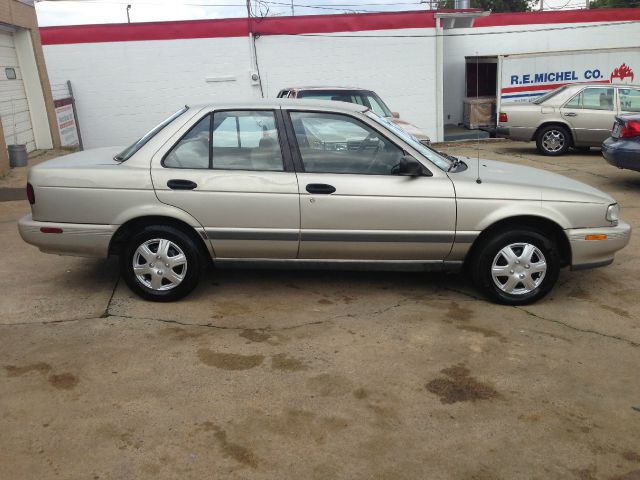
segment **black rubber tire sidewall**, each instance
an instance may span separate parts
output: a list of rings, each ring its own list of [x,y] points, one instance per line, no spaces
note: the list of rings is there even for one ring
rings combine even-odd
[[[549,156],[559,156],[565,154],[570,147],[572,143],[572,139],[568,129],[562,126],[556,125],[551,125],[541,128],[536,137],[536,145],[539,152],[544,155]],[[561,149],[556,152],[551,152],[546,150],[542,145],[542,141],[544,134],[551,130],[556,130],[560,131],[564,134],[565,138],[565,143],[562,149]]]
[[[120,268],[121,274],[130,289],[139,296],[147,300],[165,302],[179,300],[188,294],[197,286],[203,270],[203,263],[198,246],[191,237],[180,229],[170,226],[154,225],[156,226],[146,226],[132,236],[125,245],[120,256]],[[183,281],[175,288],[165,291],[154,291],[139,283],[133,271],[132,262],[135,251],[144,242],[154,238],[162,238],[172,241],[181,248],[187,259],[187,272]]]
[[[544,234],[536,230],[518,229],[499,233],[488,238],[479,245],[473,256],[471,267],[472,280],[476,287],[493,302],[509,305],[521,305],[533,303],[546,295],[553,287],[558,279],[560,268],[560,257],[556,245]],[[500,290],[493,281],[491,270],[493,259],[502,248],[513,243],[530,243],[539,248],[545,257],[547,268],[543,281],[534,291],[521,295],[511,295]]]

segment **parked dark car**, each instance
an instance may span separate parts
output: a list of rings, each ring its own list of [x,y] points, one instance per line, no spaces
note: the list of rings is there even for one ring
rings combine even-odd
[[[640,171],[640,114],[626,115],[616,116],[614,125],[612,130],[611,137],[607,138],[602,145],[602,154],[608,163],[619,168]]]

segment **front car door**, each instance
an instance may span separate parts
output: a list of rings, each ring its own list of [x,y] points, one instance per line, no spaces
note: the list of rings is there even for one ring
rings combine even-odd
[[[280,110],[264,110],[256,109],[206,112],[178,132],[165,148],[160,150],[152,160],[152,179],[159,200],[184,210],[196,218],[205,229],[206,235],[211,241],[216,258],[269,258],[294,259],[297,255],[299,236],[299,206],[297,180],[291,161],[289,146],[284,142],[281,128],[282,120]]]
[[[572,97],[561,109],[562,116],[570,126],[572,131],[575,144],[599,146],[610,134],[616,112],[615,88],[611,85],[602,87],[589,87],[585,88]]]
[[[455,195],[452,183],[445,172],[431,166],[431,176],[410,177],[398,175],[398,164],[405,153],[397,140],[391,140],[392,135],[381,133],[382,129],[366,117],[319,111],[300,111],[292,108],[285,117],[288,121],[288,135],[295,138],[297,146],[293,151],[299,181],[301,226],[300,259],[374,260],[416,260],[440,263],[450,252],[455,234],[456,212]]]

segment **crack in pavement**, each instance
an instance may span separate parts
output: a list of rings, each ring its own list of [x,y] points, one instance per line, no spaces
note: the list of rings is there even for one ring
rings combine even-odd
[[[100,316],[35,322],[23,322],[7,324],[1,324],[0,327],[59,324],[73,322],[96,320],[105,320],[112,317],[125,319],[151,321],[185,326],[209,328],[223,330],[255,330],[269,332],[277,332],[312,326],[322,325],[343,318],[354,318],[365,315],[372,317],[381,315],[389,311],[415,301],[409,298],[405,298],[392,305],[367,313],[346,313],[332,316],[325,319],[277,328],[266,327],[262,328],[250,328],[242,326],[232,327],[223,326],[212,323],[199,323],[185,322],[177,320],[148,317],[131,316],[127,315],[110,313],[111,304],[120,281],[120,276],[115,283],[104,312]],[[633,347],[640,347],[640,343],[617,335],[612,335],[590,329],[583,329],[564,322],[537,314],[521,306],[512,306],[514,308],[540,320],[556,324],[577,332],[591,334],[626,343]],[[460,294],[469,298],[469,301],[475,300],[486,301],[481,297],[472,294],[449,286],[443,286],[444,290]]]
[[[548,322],[552,322],[578,332],[594,334],[599,336],[624,342],[634,347],[640,347],[640,343],[634,341],[620,336],[608,334],[594,330],[588,329],[582,329],[558,320],[544,317],[533,312],[525,308],[516,306],[515,308],[524,312],[531,316]]]
[[[512,306],[512,307],[540,320],[557,324],[569,329],[582,333],[587,333],[623,342],[628,344],[633,347],[640,347],[640,343],[634,341],[620,336],[608,334],[594,330],[588,329],[582,329],[556,319],[548,318],[535,313],[521,306]],[[463,291],[454,289],[450,287],[444,287],[445,289],[465,295],[475,300],[479,300],[481,299]]]

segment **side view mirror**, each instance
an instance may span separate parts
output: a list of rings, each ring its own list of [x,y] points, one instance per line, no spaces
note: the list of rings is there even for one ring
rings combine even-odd
[[[423,175],[424,169],[421,163],[413,157],[409,155],[405,155],[400,158],[400,161],[398,167],[398,175],[405,176],[409,176],[414,177]]]
[[[391,112],[392,116],[392,118],[400,119],[398,118],[400,118],[400,114],[397,112]]]

